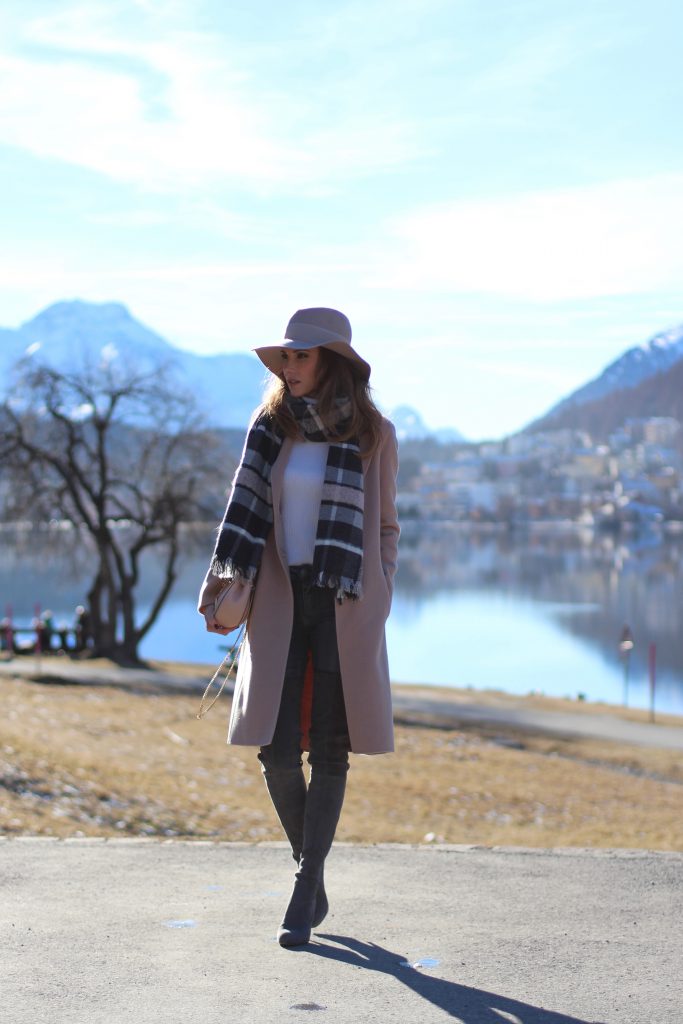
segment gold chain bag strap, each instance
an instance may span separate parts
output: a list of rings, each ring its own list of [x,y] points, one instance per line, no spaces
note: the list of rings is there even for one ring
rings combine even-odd
[[[237,664],[246,640],[246,621],[242,626],[236,639],[219,665],[207,686],[201,699],[199,712],[195,715],[197,719],[202,719],[219,699]],[[229,664],[225,675],[216,694],[207,706],[206,702],[211,688],[228,661]]]
[[[246,641],[248,621],[253,602],[254,585],[234,579],[229,581],[217,597],[214,606],[214,619],[223,627],[231,631],[239,629],[238,635],[209,682],[202,697],[197,719],[203,718],[218,700],[237,665]],[[217,692],[208,705],[206,703],[210,690],[227,663],[229,663],[224,677]]]

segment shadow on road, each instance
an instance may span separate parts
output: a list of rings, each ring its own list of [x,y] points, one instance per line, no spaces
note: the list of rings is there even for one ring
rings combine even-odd
[[[364,942],[350,937],[328,934],[318,934],[316,938],[327,940],[335,946],[320,942],[312,942],[296,951],[318,956],[389,975],[424,999],[441,1009],[464,1024],[530,1024],[600,1024],[527,1004],[498,994],[443,980],[406,965],[406,958],[374,943]]]

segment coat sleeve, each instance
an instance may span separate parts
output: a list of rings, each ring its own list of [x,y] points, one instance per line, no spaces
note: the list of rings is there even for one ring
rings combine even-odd
[[[392,423],[386,419],[380,455],[380,553],[382,568],[391,591],[393,588],[393,579],[397,569],[398,553],[398,543],[400,531],[396,507],[396,484],[398,468],[398,447],[395,429]]]

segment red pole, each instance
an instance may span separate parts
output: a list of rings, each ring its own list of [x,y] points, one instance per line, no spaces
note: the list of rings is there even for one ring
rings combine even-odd
[[[650,643],[649,648],[649,672],[650,694],[650,721],[655,722],[655,701],[656,679],[656,647],[655,643]]]
[[[13,654],[14,647],[13,636],[13,610],[12,605],[8,603],[5,610],[6,626],[6,640],[7,650],[10,656]]]

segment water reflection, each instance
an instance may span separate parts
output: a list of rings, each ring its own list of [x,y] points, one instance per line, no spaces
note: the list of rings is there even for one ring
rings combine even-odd
[[[635,641],[631,665],[630,702],[645,707],[648,701],[647,648],[653,642],[657,651],[657,708],[683,712],[683,639],[680,632],[683,603],[683,539],[646,535],[622,541],[611,536],[560,534],[528,538],[429,529],[416,536],[406,531],[402,539],[394,608],[387,628],[392,676],[396,681],[499,688],[514,692],[540,691],[621,702],[624,670],[617,651],[624,624],[630,625]],[[73,621],[74,607],[83,599],[87,578],[87,552],[69,550],[68,541],[42,534],[20,540],[4,532],[0,538],[0,603],[11,604],[15,621],[29,623],[37,603],[52,610],[56,621]],[[186,551],[172,596],[141,648],[145,657],[207,662],[220,660],[226,639],[206,634],[195,610],[196,597],[212,545],[213,533],[209,528]],[[149,604],[159,583],[159,569],[151,557],[145,563],[140,593],[141,605]]]
[[[402,543],[396,602],[389,630],[392,677],[413,682],[430,672],[432,683],[497,687],[518,693],[535,689],[557,695],[584,693],[590,698],[620,702],[623,694],[624,668],[618,649],[624,624],[629,624],[635,641],[631,659],[629,701],[645,707],[648,700],[647,652],[650,642],[657,646],[657,707],[683,710],[683,640],[680,627],[683,604],[683,544],[680,538],[665,540],[656,535],[644,535],[622,542],[612,536],[557,534],[522,539],[511,536],[440,531]]]

